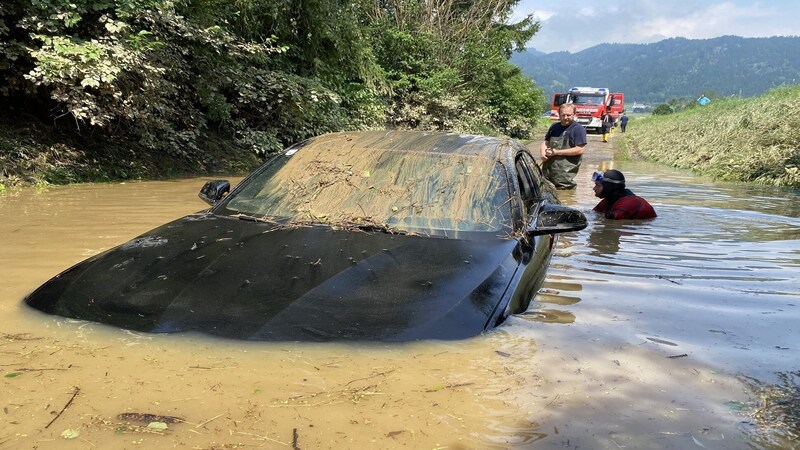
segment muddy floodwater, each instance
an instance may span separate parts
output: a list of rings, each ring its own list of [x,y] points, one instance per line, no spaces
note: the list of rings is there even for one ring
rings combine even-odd
[[[787,418],[786,410],[797,411],[800,341],[800,192],[720,183],[646,163],[613,161],[609,149],[593,138],[574,192],[559,192],[562,202],[587,212],[589,228],[560,238],[544,287],[526,313],[511,318],[498,329],[469,340],[450,342],[331,344],[241,342],[198,335],[161,335],[138,333],[45,315],[22,304],[23,298],[48,279],[77,262],[204,206],[196,194],[205,179],[53,187],[0,193],[0,318],[0,407],[0,449],[276,448],[440,449],[571,448],[577,449],[798,448],[797,416]],[[648,222],[610,222],[589,212],[595,204],[589,173],[613,167],[625,172],[629,188],[651,201],[660,217]],[[777,403],[764,394],[776,391]]]

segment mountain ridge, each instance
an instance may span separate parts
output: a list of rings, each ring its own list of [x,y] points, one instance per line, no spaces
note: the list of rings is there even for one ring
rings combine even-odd
[[[511,62],[519,67],[524,74],[532,78],[548,97],[554,92],[560,92],[572,86],[595,86],[625,92],[627,102],[663,103],[673,98],[691,98],[709,93],[721,96],[737,96],[748,97],[761,94],[777,86],[798,84],[800,78],[800,36],[779,36],[763,38],[748,38],[730,35],[706,39],[671,38],[653,43],[639,44],[603,43],[575,53],[565,51],[546,53],[531,49],[512,55]]]

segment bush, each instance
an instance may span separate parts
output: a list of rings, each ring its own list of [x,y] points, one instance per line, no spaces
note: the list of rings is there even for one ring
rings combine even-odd
[[[370,0],[305,2],[270,0],[241,0],[236,2],[175,0],[9,0],[0,6],[0,100],[16,113],[26,114],[76,138],[128,144],[158,157],[182,158],[190,163],[207,161],[207,137],[213,133],[262,157],[293,143],[324,132],[389,126],[506,135],[526,139],[541,116],[542,92],[508,60],[513,49],[520,50],[539,28],[530,16],[515,25],[507,20],[516,1],[484,0],[462,3],[397,2],[391,9]],[[79,171],[51,171],[53,180],[80,180]],[[88,146],[90,154],[101,146]]]
[[[660,104],[655,108],[653,109],[652,114],[655,115],[668,115],[673,113],[673,109],[667,104]]]

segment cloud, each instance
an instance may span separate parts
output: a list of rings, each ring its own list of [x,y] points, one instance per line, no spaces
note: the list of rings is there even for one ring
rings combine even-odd
[[[552,2],[543,0],[521,0],[512,17],[518,20],[532,12],[543,27],[527,45],[541,51],[567,51],[576,52],[601,43],[650,43],[672,37],[683,37],[693,39],[703,39],[726,35],[753,37],[800,35],[800,24],[794,19],[800,15],[800,2],[784,2],[780,0],[765,0],[754,2],[746,0],[695,0],[690,8],[683,0],[640,0],[623,5],[616,5],[603,9],[588,0],[573,0],[570,8],[537,10],[541,5],[552,9]]]
[[[741,7],[731,2],[724,2],[693,11],[679,16],[670,17],[666,16],[655,17],[636,23],[633,28],[633,34],[647,40],[660,36],[673,37],[683,37],[697,39],[714,37],[727,34],[748,35],[754,32],[752,25],[757,25],[760,20],[774,16],[778,11],[762,8],[757,4],[750,6]]]
[[[521,8],[516,8],[512,14],[510,20],[512,22],[518,22],[526,18],[528,14],[533,14],[536,20],[541,22],[545,22],[558,13],[558,11],[546,10],[524,10]]]

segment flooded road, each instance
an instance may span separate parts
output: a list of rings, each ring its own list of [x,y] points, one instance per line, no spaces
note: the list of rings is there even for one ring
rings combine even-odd
[[[0,293],[0,368],[3,375],[0,420],[0,448],[202,448],[386,448],[465,449],[469,448],[684,449],[794,448],[792,431],[758,424],[756,386],[784,382],[800,369],[800,193],[776,189],[723,184],[641,162],[614,162],[609,149],[592,138],[592,151],[585,157],[576,191],[560,193],[562,202],[586,211],[591,223],[585,231],[561,237],[544,288],[525,314],[513,317],[497,330],[466,341],[401,344],[313,344],[240,342],[195,335],[149,335],[47,316],[22,305],[21,300],[36,287],[69,266],[168,221],[204,208],[196,194],[205,179],[61,187],[0,193],[0,263],[5,271]],[[591,171],[613,167],[624,171],[630,189],[652,202],[660,217],[649,222],[613,222],[594,216]]]

